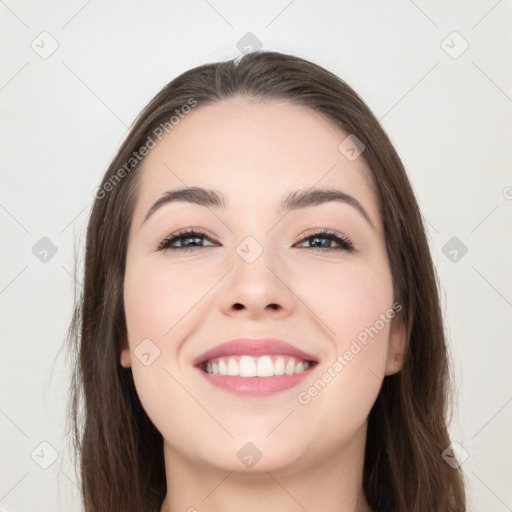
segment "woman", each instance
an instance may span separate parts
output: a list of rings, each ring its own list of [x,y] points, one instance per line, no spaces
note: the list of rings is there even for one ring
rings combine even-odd
[[[83,292],[70,327],[76,361],[70,410],[86,512],[203,510],[401,512],[465,511],[463,476],[456,464],[447,465],[441,454],[450,446],[446,420],[449,368],[436,277],[419,208],[401,161],[372,112],[347,84],[323,68],[298,57],[265,51],[246,54],[242,59],[199,66],[175,78],[144,108],[96,191],[88,229]]]

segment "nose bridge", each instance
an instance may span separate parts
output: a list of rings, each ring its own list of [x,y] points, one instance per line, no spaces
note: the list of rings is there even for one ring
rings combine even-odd
[[[248,235],[236,246],[235,250],[236,256],[233,257],[234,273],[233,279],[235,283],[247,286],[254,291],[258,291],[261,294],[265,293],[268,294],[273,286],[273,281],[275,276],[270,269],[276,266],[277,260],[276,251],[271,248],[269,242],[261,240],[261,236],[257,239],[253,235]]]
[[[227,287],[223,291],[222,305],[226,311],[243,307],[255,314],[260,313],[267,309],[283,311],[291,309],[291,292],[287,286],[285,277],[280,275],[279,252],[271,248],[268,238],[265,246],[254,236],[248,235],[236,246],[232,259],[232,270]]]

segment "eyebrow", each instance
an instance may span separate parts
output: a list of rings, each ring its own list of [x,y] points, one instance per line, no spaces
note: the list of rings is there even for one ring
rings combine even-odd
[[[376,229],[369,215],[362,205],[353,197],[337,189],[315,188],[316,189],[298,190],[290,193],[282,200],[277,213],[287,213],[291,211],[336,201],[348,204],[358,210],[371,226]],[[159,209],[165,205],[177,202],[183,202],[195,204],[205,207],[212,208],[226,208],[227,202],[222,193],[214,190],[200,187],[188,187],[168,191],[151,206],[144,219],[143,224]]]

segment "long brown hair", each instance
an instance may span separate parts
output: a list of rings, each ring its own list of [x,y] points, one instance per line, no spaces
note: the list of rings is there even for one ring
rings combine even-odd
[[[72,428],[74,455],[79,458],[82,496],[86,512],[159,512],[166,490],[162,436],[148,418],[138,398],[131,371],[120,364],[121,340],[127,337],[123,303],[123,288],[128,234],[137,193],[137,170],[145,152],[140,149],[155,142],[174,127],[172,116],[240,94],[257,99],[286,100],[313,110],[348,134],[354,134],[365,146],[363,157],[371,171],[382,217],[396,300],[401,304],[407,335],[407,347],[401,371],[385,377],[378,397],[369,414],[363,478],[363,489],[370,507],[377,512],[460,512],[466,509],[463,473],[446,463],[441,454],[450,444],[447,421],[450,398],[450,370],[436,275],[420,211],[411,185],[398,155],[375,116],[349,85],[328,70],[301,58],[276,52],[258,51],[229,61],[206,64],[184,72],[164,87],[142,111],[106,172],[98,189],[87,228],[84,281],[69,328],[73,373],[68,413]]]

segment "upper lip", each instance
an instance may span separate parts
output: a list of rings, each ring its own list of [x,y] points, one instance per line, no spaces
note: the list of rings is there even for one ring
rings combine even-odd
[[[198,366],[207,361],[218,357],[240,355],[258,356],[269,355],[287,355],[302,359],[311,362],[319,362],[314,356],[305,352],[282,340],[274,338],[238,338],[218,345],[206,351],[194,359],[193,365]]]

